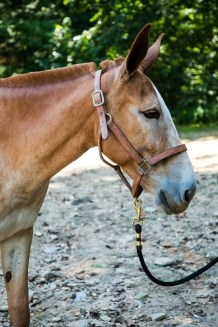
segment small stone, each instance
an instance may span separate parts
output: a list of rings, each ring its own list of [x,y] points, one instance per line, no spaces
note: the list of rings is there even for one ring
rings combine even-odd
[[[106,315],[102,315],[101,314],[100,319],[106,322],[110,322],[111,320],[112,319],[108,316]]]
[[[89,321],[89,325],[86,326],[102,327],[105,327],[105,323],[102,322],[97,320],[98,319],[92,319]]]
[[[197,292],[196,297],[199,298],[206,298],[210,296],[210,292],[202,290],[202,291]]]
[[[151,207],[147,207],[143,210],[145,210],[145,212],[149,213],[153,213],[157,210],[155,208]]]
[[[4,322],[3,327],[10,327],[12,325],[8,322]]]
[[[120,314],[117,318],[116,316],[115,323],[123,324],[124,325],[125,324],[125,320],[123,316],[121,315]]]
[[[58,238],[58,236],[54,234],[51,234],[50,237],[51,241],[57,240]]]
[[[57,246],[49,245],[51,246],[48,245],[43,248],[43,252],[46,254],[52,254],[59,251],[59,248]]]
[[[61,322],[62,319],[59,317],[54,317],[52,320],[52,322],[57,323],[57,322]]]
[[[158,321],[162,320],[166,318],[166,314],[162,312],[163,313],[159,313],[153,314],[151,316],[152,321]]]
[[[79,205],[81,204],[90,202],[91,203],[93,202],[92,198],[88,196],[86,196],[82,198],[75,199],[75,196],[72,202],[70,203],[73,205]]]
[[[68,282],[66,286],[70,288],[74,288],[78,287],[78,284],[77,284],[70,282],[69,283]]]
[[[180,262],[181,261],[177,258],[163,257],[159,257],[161,258],[156,258],[154,262],[156,265],[161,266],[169,266],[174,265]]]
[[[59,276],[59,274],[52,271],[48,271],[50,272],[46,272],[43,277],[47,280],[45,281],[51,281],[56,280]]]
[[[78,320],[68,324],[67,326],[70,327],[87,327],[88,325],[88,324],[87,320],[83,320],[85,319],[81,320]]]
[[[33,298],[34,292],[34,291],[30,289],[28,290],[29,298],[29,302],[31,302]]]
[[[0,312],[7,312],[8,310],[8,306],[4,306],[4,305],[0,307]]]
[[[38,237],[42,237],[43,233],[42,235],[42,232],[36,230],[35,232],[34,230],[34,235]]]
[[[85,301],[87,297],[86,291],[84,290],[82,290],[78,292],[77,291],[75,300],[76,302]]]
[[[78,308],[74,307],[72,308],[71,306],[70,311],[71,315],[76,317],[80,315],[80,310]]]

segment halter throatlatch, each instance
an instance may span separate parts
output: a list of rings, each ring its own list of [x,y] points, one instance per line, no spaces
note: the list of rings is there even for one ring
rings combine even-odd
[[[136,233],[136,246],[137,252],[142,268],[151,281],[162,286],[174,286],[182,284],[191,280],[200,275],[218,262],[218,256],[206,265],[199,269],[195,272],[185,277],[175,281],[167,282],[155,278],[149,270],[145,263],[142,252],[141,234],[144,216],[143,218],[142,202],[138,198],[143,190],[142,186],[140,185],[142,178],[150,172],[152,168],[152,166],[164,159],[187,150],[185,143],[166,150],[159,154],[151,158],[143,158],[130,143],[120,129],[113,121],[112,117],[106,112],[104,105],[104,96],[101,87],[101,78],[102,70],[98,70],[95,76],[94,87],[94,91],[92,94],[93,104],[96,108],[98,113],[100,126],[99,144],[99,155],[103,162],[115,170],[128,188],[135,199],[133,205],[137,214],[133,219],[133,223]],[[126,150],[137,165],[137,170],[136,175],[133,181],[133,185],[131,186],[121,170],[120,166],[112,164],[104,158],[102,150],[102,139],[104,140],[108,138],[108,128],[109,128]],[[107,122],[107,115],[109,119]]]
[[[159,154],[151,158],[143,158],[134,148],[120,129],[114,122],[110,114],[108,122],[106,116],[108,115],[105,108],[104,103],[104,97],[103,93],[101,89],[101,78],[102,70],[98,70],[96,73],[94,83],[94,92],[92,93],[93,103],[97,110],[99,118],[100,127],[99,150],[100,156],[103,161],[117,172],[120,177],[125,184],[130,190],[131,193],[134,198],[138,198],[143,190],[142,186],[140,185],[142,178],[150,172],[152,168],[152,166],[165,159],[173,155],[183,152],[187,150],[187,149],[184,143],[166,150]],[[102,152],[102,139],[108,139],[108,127],[123,146],[130,156],[137,164],[137,171],[134,179],[133,180],[133,185],[131,186],[122,172],[120,167],[116,165],[111,164],[103,157]]]

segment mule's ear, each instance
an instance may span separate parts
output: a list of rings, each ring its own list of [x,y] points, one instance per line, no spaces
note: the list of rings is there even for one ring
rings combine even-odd
[[[147,23],[139,33],[134,41],[132,46],[126,58],[122,64],[120,68],[120,75],[121,79],[126,80],[127,80],[129,76],[133,74],[138,68],[145,57],[148,50],[148,33],[150,29],[151,25]]]
[[[163,36],[164,38],[164,33],[163,33],[159,35],[159,36],[155,42],[148,50],[146,56],[142,62],[141,63],[140,68],[144,73],[148,73],[147,72],[155,62],[157,59],[159,55],[160,51],[160,47]]]

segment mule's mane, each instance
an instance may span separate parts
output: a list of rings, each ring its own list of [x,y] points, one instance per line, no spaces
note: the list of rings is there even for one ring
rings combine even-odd
[[[47,84],[51,84],[77,78],[84,75],[89,74],[96,71],[96,67],[95,63],[91,62],[89,63],[77,64],[61,68],[54,69],[42,71],[16,75],[11,77],[0,79],[0,87],[12,87],[39,86]]]
[[[90,74],[96,71],[96,66],[94,62],[87,63],[77,64],[65,67],[42,71],[28,73],[24,74],[20,74],[13,76],[5,78],[0,78],[0,87],[29,87],[33,86],[34,87],[48,84],[52,84],[65,81],[74,79],[82,76],[88,74]],[[126,58],[120,57],[113,60],[115,61],[109,60],[105,60],[99,64],[104,71],[111,69],[120,65]]]

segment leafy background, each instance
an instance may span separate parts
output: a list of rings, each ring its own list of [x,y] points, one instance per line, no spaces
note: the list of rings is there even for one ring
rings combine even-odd
[[[218,74],[217,67],[218,29],[217,20],[218,4],[217,0],[182,0],[137,1],[97,0],[92,1],[66,0],[49,1],[43,0],[27,1],[7,0],[0,3],[0,77],[6,77],[13,74],[54,68],[76,63],[91,61],[98,63],[107,58],[112,59],[120,55],[125,56],[139,30],[148,22],[152,22],[152,29],[150,34],[151,44],[162,31],[166,34],[161,49],[161,55],[155,67],[148,74],[157,86],[167,103],[177,123],[182,124],[213,123],[218,121],[217,89],[216,84]]]

